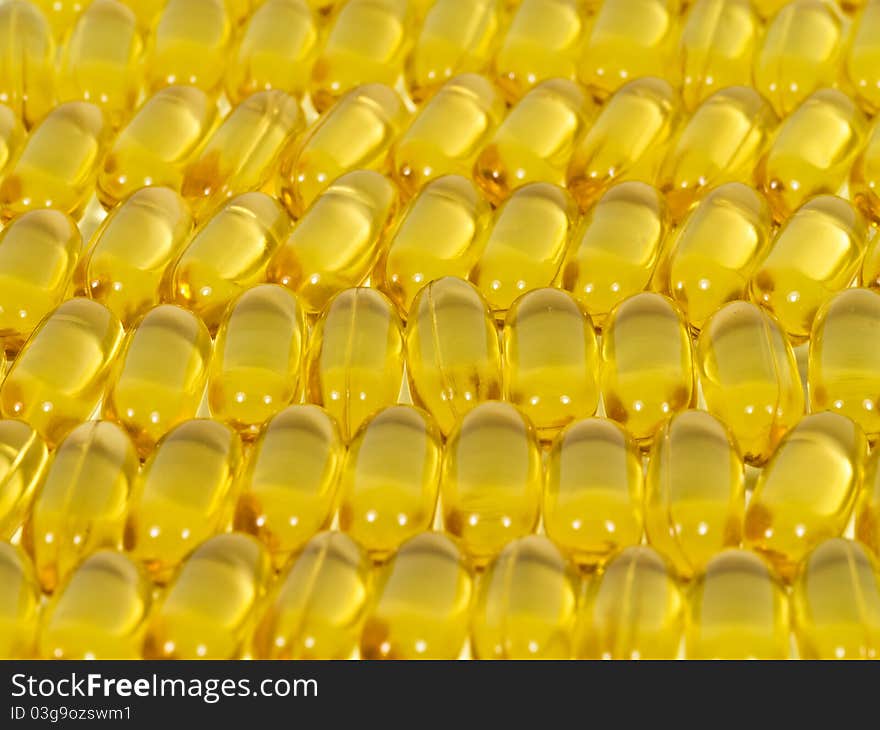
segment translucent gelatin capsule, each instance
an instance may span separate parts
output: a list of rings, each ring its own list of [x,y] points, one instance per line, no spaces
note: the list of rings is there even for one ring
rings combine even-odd
[[[744,184],[731,181],[709,192],[695,207],[677,230],[669,247],[668,280],[660,283],[683,311],[692,330],[700,330],[711,315],[727,302],[747,298],[749,282],[770,242],[772,227],[772,217],[764,195]]]
[[[372,83],[360,86],[348,92],[301,137],[294,140],[284,152],[279,169],[279,196],[294,216],[299,217],[317,197],[345,173],[360,169],[379,169],[384,165],[390,145],[406,123],[408,112],[397,92],[385,85]]]
[[[22,421],[3,419],[0,423],[0,540],[10,540],[22,525],[30,508],[32,499],[44,477],[49,457],[48,449],[42,439],[32,428]]]
[[[167,296],[171,300],[191,310],[202,318],[211,330],[217,328],[229,303],[241,292],[265,280],[270,258],[283,242],[290,229],[290,221],[284,209],[277,200],[261,192],[248,192],[233,198],[197,229],[190,242],[166,273]]]
[[[272,258],[268,268],[268,279],[288,287],[297,293],[306,312],[312,314],[321,311],[336,294],[347,288],[359,286],[368,276],[380,256],[384,236],[397,208],[397,196],[393,183],[376,171],[356,170],[337,178],[310,206],[287,239]]]
[[[708,564],[704,573],[698,577],[690,590],[686,632],[685,653],[688,659],[788,659],[790,652],[790,612],[788,598],[780,580],[760,557],[746,550],[728,549],[715,556]]]
[[[472,633],[474,655],[480,659],[570,659],[573,653],[572,636],[576,615],[576,578],[555,545],[544,536],[529,535],[510,542],[488,568],[485,576],[481,579],[475,603]]]
[[[406,335],[406,358],[410,389],[414,401],[431,412],[444,434],[448,435],[457,421],[480,402],[501,398],[501,355],[497,332],[486,302],[472,285],[459,279],[446,277],[426,285],[416,297],[410,310]]]
[[[760,162],[756,171],[757,182],[766,194],[776,219],[780,220],[790,215],[807,199],[821,193],[836,193],[847,177],[855,159],[861,148],[867,125],[863,115],[852,100],[841,92],[833,89],[822,89],[807,97],[795,111],[782,122],[769,149]]]
[[[494,401],[479,405],[464,415],[455,430],[449,437],[445,453],[441,488],[444,526],[447,532],[461,541],[462,550],[477,567],[483,567],[496,556],[509,541],[532,532],[538,522],[542,485],[542,458],[534,427],[520,411],[508,403]]]
[[[103,395],[112,363],[122,340],[123,330],[117,318],[103,305],[84,298],[75,298],[62,303],[41,323],[18,356],[0,387],[0,411],[4,417],[21,419],[29,423],[52,447],[77,425],[89,417]]]
[[[762,309],[748,302],[738,301],[725,305],[707,320],[696,343],[696,365],[707,410],[729,427],[746,462],[761,465],[770,457],[783,435],[798,422],[804,411],[804,393],[792,347],[776,320]]]
[[[378,577],[360,641],[361,658],[369,659],[455,659],[460,655],[468,633],[473,589],[471,576],[458,549],[448,537],[438,533],[426,532],[412,538],[403,545]]]
[[[783,328],[794,340],[803,340],[809,336],[817,310],[833,294],[851,284],[856,277],[867,245],[868,227],[858,210],[847,200],[831,195],[823,195],[813,198],[799,208],[785,223],[751,278],[750,291],[753,300],[775,314]]]
[[[26,554],[20,548],[9,543],[0,541],[0,659],[29,659],[34,657],[40,610],[40,590],[34,575],[32,566]]]
[[[39,653],[43,659],[139,659],[147,617],[151,606],[151,586],[144,572],[124,554],[109,550],[102,550],[88,557],[69,578],[46,608],[42,619],[39,640]]]
[[[880,122],[875,122],[867,143],[852,168],[849,184],[851,198],[864,214],[875,223],[880,222]]]
[[[194,419],[180,424],[164,436],[141,470],[130,501],[124,539],[126,549],[144,563],[154,580],[164,584],[181,560],[201,541],[226,528],[231,520],[235,504],[234,486],[241,462],[241,446],[237,434],[230,428],[218,422],[205,419]]]
[[[91,194],[104,143],[105,125],[100,108],[90,103],[78,101],[56,105],[31,133],[20,154],[8,169],[0,187],[0,217],[7,219],[33,209],[54,208],[78,218]]]
[[[858,540],[866,545],[873,551],[874,555],[880,557],[880,449],[874,448],[866,463],[863,484],[857,499],[855,511],[855,535]]]
[[[379,292],[371,288],[354,288],[342,292],[333,299],[324,311],[311,335],[307,365],[307,400],[323,406],[339,421],[345,439],[349,440],[372,413],[397,402],[403,378],[404,344],[401,321],[390,302]]]
[[[271,565],[264,547],[251,536],[235,533],[211,537],[196,548],[183,564],[152,615],[143,645],[144,659],[234,659],[240,655],[255,621],[255,610],[263,598],[271,573]]]
[[[285,288],[265,283],[244,291],[230,306],[219,328],[210,369],[208,397],[212,416],[231,424],[245,435],[255,436],[263,422],[299,397],[304,379],[301,375],[304,358],[306,330],[305,317],[294,294]]]
[[[119,423],[132,438],[142,456],[149,454],[159,438],[178,424],[195,416],[202,398],[207,380],[212,343],[207,328],[197,316],[177,306],[166,304],[151,309],[128,334],[113,371],[103,405],[104,417]]]
[[[8,163],[15,159],[19,150],[24,144],[26,137],[26,132],[18,115],[11,107],[0,103],[0,175],[4,171]]]
[[[601,347],[601,389],[607,416],[625,426],[640,443],[649,442],[666,417],[695,405],[696,397],[692,347],[686,324],[680,311],[670,300],[656,293],[645,292],[626,299],[613,309],[605,326]]]
[[[28,126],[35,124],[52,108],[54,101],[54,69],[56,50],[48,22],[37,6],[25,0],[9,0],[0,5],[0,56],[5,62],[0,66],[0,103],[9,105]]]
[[[384,560],[407,539],[431,527],[438,494],[441,465],[441,435],[431,417],[419,409],[404,404],[382,409],[362,425],[349,445],[340,487],[339,510],[339,527],[366,549],[374,560]]]
[[[856,18],[851,40],[848,46],[845,62],[846,76],[862,107],[870,114],[880,111],[880,61],[880,45],[877,40],[880,35],[880,3],[875,0],[865,0],[864,8]]]
[[[859,543],[839,538],[832,538],[818,545],[805,559],[801,566],[792,594],[792,612],[800,659],[840,659],[875,658],[880,650],[880,590],[877,561]]]
[[[534,88],[517,103],[493,134],[489,142],[479,154],[474,164],[473,178],[494,204],[503,201],[513,190],[530,182],[540,181],[562,185],[565,179],[565,171],[574,150],[576,142],[593,112],[591,104],[580,87],[568,79],[554,78],[543,82]]]
[[[566,176],[567,186],[583,209],[588,209],[615,181],[632,180],[654,181],[669,142],[678,123],[679,103],[674,89],[663,79],[647,77],[634,80],[621,88],[604,106],[593,124],[576,145]]]
[[[672,659],[677,657],[684,631],[686,603],[682,592],[661,556],[648,546],[631,546],[618,553],[588,586],[579,613],[575,637],[576,657],[583,659]]]
[[[86,556],[101,548],[121,548],[128,499],[136,477],[139,463],[133,444],[124,431],[114,424],[106,421],[88,421],[75,428],[58,446],[44,482],[35,499],[25,531],[24,539],[33,558],[39,581],[45,591],[52,592]]]
[[[370,562],[362,548],[347,535],[337,532],[324,532],[313,537],[294,559],[276,584],[254,633],[253,646],[256,657],[263,659],[348,659],[357,648],[370,594]]]

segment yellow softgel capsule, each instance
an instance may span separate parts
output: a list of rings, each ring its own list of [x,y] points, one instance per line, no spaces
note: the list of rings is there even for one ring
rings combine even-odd
[[[26,138],[26,133],[21,120],[16,112],[9,106],[5,104],[0,104],[0,174],[2,174],[7,165],[16,157]]]
[[[372,83],[354,88],[337,101],[305,134],[291,142],[283,154],[279,169],[278,193],[294,217],[300,217],[313,201],[342,175],[353,170],[383,168],[390,146],[407,121],[408,112],[399,95],[389,86]]]
[[[427,284],[417,295],[409,312],[406,336],[406,359],[410,390],[414,401],[432,413],[445,436],[449,434],[458,420],[480,402],[502,398],[502,367],[499,338],[487,304],[476,289],[465,281],[450,276]]]
[[[874,448],[866,463],[862,487],[857,498],[855,513],[855,535],[858,540],[870,548],[876,557],[880,557],[880,449]]]
[[[265,280],[270,258],[282,244],[290,229],[290,221],[284,209],[277,200],[261,192],[248,192],[233,198],[197,229],[187,246],[167,271],[164,279],[167,299],[189,309],[201,317],[209,328],[216,330],[229,303],[243,291]]]
[[[456,659],[465,644],[469,626],[473,589],[471,575],[456,545],[447,537],[438,533],[426,532],[412,538],[405,543],[378,576],[360,642],[361,659]]]
[[[497,211],[492,226],[478,259],[470,274],[471,281],[478,287],[497,317],[502,317],[518,297],[525,293],[552,284],[561,266],[575,227],[578,213],[574,200],[564,189],[546,182],[535,182],[516,189]]]
[[[401,321],[391,303],[378,291],[366,287],[345,290],[335,297],[327,306],[312,333],[307,358],[307,400],[323,406],[339,421],[344,438],[349,440],[369,416],[381,408],[396,403],[403,379],[404,342]]]
[[[102,304],[83,298],[73,298],[61,304],[41,323],[18,356],[0,387],[0,410],[4,417],[26,420],[52,447],[78,424],[88,419],[103,395],[112,364],[122,340],[123,330],[117,318]]]
[[[366,549],[374,560],[384,560],[409,538],[431,527],[438,495],[442,453],[440,433],[429,414],[405,404],[382,409],[364,423],[349,444],[340,486],[339,507],[339,527]]]
[[[256,617],[255,610],[263,599],[271,573],[271,565],[264,547],[252,536],[235,533],[216,536],[205,541],[195,549],[182,565],[151,617],[143,644],[143,656],[148,659],[235,659],[241,654]]]
[[[476,567],[482,567],[489,563],[510,540],[532,533],[538,521],[542,486],[542,459],[539,445],[533,425],[518,409],[508,403],[493,401],[481,404],[464,415],[448,440],[444,457],[441,496],[444,527],[449,534],[459,539],[462,549]]]
[[[750,292],[753,300],[775,314],[784,330],[796,341],[805,339],[809,336],[817,310],[833,294],[850,285],[857,276],[867,244],[869,226],[855,207],[845,199],[829,195],[821,195],[813,198],[799,208],[785,223],[750,279]]]
[[[370,562],[362,548],[347,535],[337,532],[324,532],[312,538],[296,556],[279,579],[255,630],[252,643],[255,655],[261,659],[349,659],[357,648],[370,594]]]
[[[676,231],[669,247],[669,260],[665,267],[669,279],[660,283],[683,311],[692,330],[700,330],[711,315],[727,302],[747,298],[749,282],[771,240],[772,219],[769,207],[763,195],[743,183],[730,182],[713,189],[696,205]]]
[[[33,210],[12,220],[0,234],[0,335],[7,350],[14,350],[21,346],[45,316],[60,303],[67,293],[82,245],[81,236],[73,220],[55,209]]]
[[[601,389],[607,416],[624,425],[641,444],[649,442],[666,417],[695,405],[696,397],[692,345],[685,321],[680,311],[669,299],[653,292],[644,292],[626,299],[613,309],[604,328],[601,346]]]
[[[476,658],[483,659],[570,659],[573,653],[572,636],[576,615],[577,579],[556,546],[544,536],[530,535],[515,540],[508,544],[488,568],[481,580],[475,602],[472,629],[473,650]]]
[[[654,182],[665,152],[678,124],[680,103],[676,93],[667,81],[650,76],[633,81],[620,88],[606,103],[593,124],[576,145],[566,175],[567,186],[584,210],[589,208],[614,182],[628,180]]]
[[[197,316],[177,306],[165,304],[151,309],[128,334],[112,373],[103,405],[103,417],[118,422],[132,438],[142,456],[149,454],[159,438],[178,424],[195,416],[202,398],[207,380],[212,343],[207,328]]]
[[[766,194],[776,219],[782,221],[812,196],[824,193],[836,193],[846,180],[865,137],[867,124],[863,115],[852,100],[841,92],[833,89],[822,89],[810,95],[781,124],[769,149],[759,163],[756,173],[757,182]]]
[[[142,561],[154,580],[161,583],[167,581],[174,569],[199,542],[226,528],[231,520],[235,506],[234,488],[241,461],[241,445],[237,434],[230,428],[218,422],[202,419],[194,419],[180,424],[163,437],[139,473],[130,501],[124,539],[125,546],[135,559]]]
[[[35,652],[40,610],[40,590],[29,559],[22,549],[7,542],[0,541],[0,659],[29,659],[34,657]]]
[[[880,45],[877,40],[880,35],[880,3],[875,0],[866,0],[864,7],[856,18],[851,40],[848,46],[845,62],[846,77],[865,111],[875,114],[880,108],[880,53]]]
[[[9,105],[28,126],[35,124],[52,108],[55,98],[54,82],[56,49],[48,22],[37,6],[25,0],[10,0],[0,5],[0,55],[5,61],[0,67],[0,103]]]
[[[209,375],[208,398],[212,416],[231,424],[246,436],[255,436],[263,422],[299,397],[304,379],[301,373],[304,360],[306,329],[305,317],[294,294],[285,288],[265,283],[246,290],[230,305],[218,331]]]
[[[22,421],[3,419],[0,423],[0,540],[10,540],[22,525],[30,509],[33,496],[42,483],[49,459],[49,452],[41,437],[28,425]]]
[[[104,145],[106,128],[101,110],[92,103],[77,101],[56,105],[31,133],[21,152],[8,170],[0,186],[0,216],[5,220],[33,209],[54,208],[78,218],[91,194]]]
[[[661,556],[649,546],[631,546],[618,553],[592,582],[588,583],[580,606],[575,635],[576,656],[581,659],[676,659],[684,632],[686,604],[681,589]]]
[[[340,176],[311,204],[290,235],[270,261],[267,273],[269,280],[288,287],[297,293],[306,312],[312,315],[322,310],[334,296],[343,290],[361,285],[376,264],[381,253],[385,235],[397,209],[397,194],[393,183],[377,172],[369,170],[357,170]]]
[[[473,177],[492,202],[497,204],[509,196],[512,191],[530,182],[540,181],[562,185],[565,179],[565,172],[577,141],[593,112],[591,104],[580,87],[568,79],[554,78],[543,82],[532,89],[514,106],[479,154],[474,164]]]
[[[850,177],[849,188],[852,200],[866,216],[875,223],[880,222],[880,122],[875,122],[867,143],[853,165]]]
[[[108,550],[102,550],[88,557],[69,578],[46,608],[41,623],[39,639],[39,655],[45,659],[139,659],[146,622],[151,606],[151,585],[140,567],[123,554]]]
[[[861,659],[875,658],[880,650],[880,590],[877,561],[859,543],[839,538],[832,538],[818,545],[803,561],[792,594],[792,614],[800,657],[804,659]]]
[[[568,293],[554,288],[535,289],[516,300],[506,315],[503,331],[503,377],[504,399],[518,406],[531,420],[542,438],[549,438],[576,419],[592,416],[597,410],[599,398],[598,376],[599,364],[598,347],[591,319]]]
[[[101,548],[118,549],[122,544],[127,502],[137,474],[139,462],[133,444],[124,431],[109,421],[89,421],[77,427],[59,444],[42,486],[36,496],[25,531],[24,540],[33,557],[38,578],[44,590],[50,593],[73,571],[83,558]]]
[[[313,405],[293,405],[282,411],[269,421],[248,453],[247,464],[241,479],[242,490],[235,516],[235,528],[254,535],[268,547],[275,567],[280,567],[292,553],[298,550],[314,535],[330,523],[346,449],[336,422],[325,410]]]
[[[707,410],[727,425],[747,463],[761,465],[768,459],[785,433],[797,423],[804,411],[805,397],[793,349],[776,319],[752,303],[737,301],[725,305],[707,320],[696,342],[696,366]]]

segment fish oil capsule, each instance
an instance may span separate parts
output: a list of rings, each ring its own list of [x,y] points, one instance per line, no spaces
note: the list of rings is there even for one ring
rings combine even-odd
[[[301,137],[292,142],[283,155],[279,170],[279,195],[292,214],[297,217],[341,175],[356,169],[379,169],[384,165],[389,147],[407,120],[408,112],[397,92],[383,84],[365,84],[348,92]]]
[[[809,550],[825,538],[841,535],[847,523],[862,481],[863,462],[867,452],[867,443],[861,428],[849,418],[833,412],[822,412],[806,416],[783,438],[776,451],[759,476],[745,516],[744,544],[766,556],[786,581],[793,577],[799,562]]]
[[[311,405],[294,405],[280,412],[268,422],[249,453],[235,518],[235,528],[254,535],[268,547],[275,567],[280,567],[292,553],[298,550],[317,532],[329,525],[345,453],[345,448],[336,422],[324,409]]]
[[[67,292],[82,244],[80,233],[75,224],[67,215],[55,210],[43,209],[28,212],[13,220],[0,234],[0,335],[6,348],[12,350],[19,348],[46,315],[59,304]]]
[[[151,604],[151,586],[142,569],[123,554],[108,550],[102,550],[87,558],[71,576],[55,598],[47,607],[42,620],[39,641],[39,654],[46,659],[139,659],[144,631]]]
[[[822,0],[797,0],[786,5],[769,22],[760,50],[755,56],[753,75],[755,88],[769,101],[780,116],[786,116],[793,111],[813,92],[820,88],[835,85],[841,64],[845,30],[841,17],[834,7]]]
[[[381,410],[362,425],[349,445],[340,487],[339,526],[368,551],[374,560],[383,560],[409,538],[431,528],[438,494],[441,464],[441,435],[430,415],[418,409],[403,404]]]
[[[248,97],[232,110],[185,169],[181,192],[203,216],[209,214],[229,198],[249,191],[261,189],[273,178],[277,168],[277,158],[287,142],[304,127],[304,118],[296,99],[278,90],[270,90],[256,93]]]
[[[634,439],[619,425],[607,419],[589,418],[570,424],[554,441],[548,457],[543,498],[544,528],[548,536],[580,567],[591,571],[620,549],[640,543],[643,530],[642,504],[644,484],[641,455]]]
[[[212,99],[200,89],[190,86],[170,86],[157,91],[140,108],[118,134],[105,158],[97,177],[96,194],[103,205],[108,209],[144,186],[166,186],[178,192],[182,185],[184,167],[214,125],[217,109]]]
[[[509,541],[532,532],[538,521],[542,483],[542,459],[534,428],[527,418],[512,405],[498,401],[481,404],[464,415],[447,442],[441,484],[444,527],[448,533],[461,540],[462,549],[477,567],[484,566],[495,557]]]
[[[363,630],[360,643],[361,658],[368,659],[453,659],[458,657],[467,637],[473,589],[471,576],[458,549],[448,537],[438,533],[427,532],[416,536],[404,543],[379,576]]]
[[[88,421],[75,428],[58,446],[44,482],[35,499],[23,537],[33,557],[39,581],[46,592],[52,592],[73,570],[83,558],[101,548],[119,548],[122,543],[127,501],[138,471],[137,454],[131,441],[122,429],[108,421]]]
[[[614,185],[605,192],[579,224],[573,235],[573,241],[561,269],[561,285],[580,301],[597,326],[601,326],[614,306],[628,297],[647,289],[659,258],[666,229],[666,210],[664,202],[657,190],[646,183],[630,181]]]
[[[20,548],[9,543],[0,541],[0,659],[28,659],[33,657],[37,635],[40,607],[40,590],[33,573],[33,569],[27,555]]]
[[[862,144],[866,131],[866,120],[852,100],[837,90],[822,89],[807,97],[795,111],[781,124],[769,149],[760,162],[756,172],[758,184],[766,194],[776,219],[780,220],[790,215],[807,199],[821,193],[835,193],[845,181]]]
[[[449,175],[429,181],[404,212],[387,248],[376,267],[375,281],[404,313],[408,311],[416,294],[426,283],[450,275],[466,278],[476,261],[491,226],[491,208],[471,181],[459,175]]]
[[[264,421],[299,397],[302,383],[300,373],[304,358],[306,327],[304,315],[295,296],[286,288],[266,283],[244,291],[230,306],[219,328],[210,369],[208,397],[212,415],[231,424],[246,435],[255,435]]]
[[[173,570],[194,546],[211,535],[224,530],[230,521],[235,504],[234,485],[241,463],[241,444],[235,432],[221,423],[204,419],[193,419],[178,425],[162,438],[140,472],[130,501],[125,533],[125,546],[134,558],[142,561],[154,580],[161,583],[167,581]]]
[[[92,413],[104,392],[111,365],[122,340],[123,331],[118,319],[103,305],[84,298],[75,298],[64,302],[45,318],[21,351],[0,387],[0,410],[4,417],[22,419],[31,425],[50,446],[54,445],[79,423],[85,421]]]
[[[599,397],[598,378],[598,348],[592,322],[580,306],[568,293],[552,288],[536,289],[518,298],[506,315],[503,332],[503,373],[504,399],[516,405],[531,419],[541,437],[547,438],[576,419],[592,415],[597,411]]]
[[[712,557],[726,547],[736,547],[740,544],[744,511],[744,471],[742,459],[725,425],[710,414],[702,411],[692,410],[678,414],[665,424],[657,434],[650,455],[645,487],[645,525],[649,543],[670,561],[680,575],[689,578],[702,571]]]
[[[207,328],[197,316],[177,306],[165,304],[150,310],[128,334],[110,380],[103,406],[104,417],[118,422],[133,439],[140,455],[145,456],[152,450],[159,438],[179,423],[195,416],[205,389],[212,343]]]
[[[784,224],[751,279],[750,288],[752,299],[777,315],[781,325],[792,338],[799,340],[809,336],[817,310],[834,293],[848,286],[857,275],[867,243],[868,227],[862,216],[849,201],[830,195],[821,195],[810,200],[798,209]]]
[[[31,133],[26,144],[0,184],[0,217],[7,219],[32,209],[54,208],[78,218],[91,192],[104,141],[105,127],[102,113],[98,107],[90,103],[77,101],[65,103],[55,107]]]
[[[858,495],[855,511],[855,537],[873,551],[875,556],[880,556],[880,449],[874,448],[866,463],[862,489]]]
[[[475,603],[472,636],[475,656],[481,659],[569,659],[572,655],[572,636],[576,614],[576,578],[557,548],[545,536],[529,535],[510,542],[488,568],[480,584]]]
[[[563,185],[565,177],[565,171],[573,152],[576,140],[586,126],[592,111],[591,105],[578,85],[566,79],[557,78],[545,81],[534,88],[515,105],[477,157],[473,171],[474,179],[494,204],[503,201],[513,190],[530,182],[539,181]]]
[[[678,123],[679,105],[675,92],[668,82],[655,78],[647,77],[634,80],[621,88],[604,106],[593,124],[576,145],[566,176],[567,186],[583,209],[588,209],[615,181],[632,180],[654,181],[669,142]]]
[[[406,358],[410,389],[414,401],[432,413],[445,436],[451,432],[456,422],[479,403],[501,398],[501,357],[498,336],[486,302],[472,285],[459,279],[448,277],[430,283],[418,293],[410,310],[406,335]]]
[[[302,96],[307,89],[313,64],[318,52],[319,31],[315,15],[304,0],[270,0],[257,7],[247,24],[238,43],[226,76],[225,85],[227,97],[234,103],[259,90],[278,89],[292,95]]]
[[[268,263],[272,255],[282,243],[290,228],[290,219],[277,200],[261,192],[248,192],[234,198],[228,202],[198,228],[186,247],[166,273],[167,299],[189,309],[201,317],[210,330],[216,329],[229,303],[241,292],[265,280]]]
[[[256,656],[262,659],[348,659],[358,645],[369,597],[370,583],[370,562],[362,548],[347,535],[337,532],[324,532],[312,538],[295,558],[280,579],[268,600],[268,605],[255,630],[253,644]]]
[[[107,306],[121,321],[125,327],[130,327],[143,315],[159,303],[162,278],[169,265],[179,254],[188,241],[192,230],[192,217],[186,204],[176,191],[162,187],[147,187],[138,190],[110,212],[95,233],[76,270],[75,283],[78,292]]]
[[[682,592],[661,556],[649,546],[630,546],[616,555],[594,581],[588,584],[585,597],[579,612],[575,636],[576,657],[583,659],[671,659],[677,656],[684,631],[686,605]]]
[[[880,3],[875,0],[866,0],[864,8],[856,18],[852,39],[849,44],[845,61],[846,76],[860,103],[866,112],[873,113],[880,111],[880,71],[878,71],[878,62],[880,50],[877,40],[880,35]]]
[[[832,538],[818,545],[803,562],[792,595],[792,611],[800,658],[807,659],[875,658],[880,648],[880,587],[878,583],[876,560],[858,543],[839,538]]]
[[[645,292],[626,299],[612,310],[604,330],[601,348],[601,388],[607,416],[624,425],[640,443],[649,442],[667,416],[694,406],[696,397],[691,340],[682,314],[672,302],[659,294]]]
[[[376,171],[357,170],[337,178],[311,205],[269,263],[268,279],[296,291],[307,314],[313,314],[322,310],[334,295],[345,289],[358,286],[366,279],[379,258],[384,236],[396,210],[397,198],[393,183]],[[335,243],[328,247],[328,241]]]
[[[54,79],[55,45],[48,22],[35,4],[22,0],[9,0],[0,6],[0,56],[5,60],[0,69],[0,102],[9,105],[29,127],[44,117],[54,104]]]
[[[708,193],[687,216],[671,241],[668,266],[668,281],[660,282],[683,311],[692,330],[700,330],[711,315],[727,302],[747,298],[748,286],[753,273],[769,245],[772,227],[772,217],[764,195],[737,181],[721,185]]]
[[[0,174],[2,174],[8,163],[15,159],[19,150],[24,144],[26,137],[26,133],[19,117],[11,107],[0,103]]]
[[[874,222],[880,222],[880,121],[875,123],[867,144],[853,165],[849,185],[852,200],[857,205],[864,215]]]
[[[517,189],[502,205],[496,214],[492,228],[470,277],[498,316],[502,316],[519,296],[526,292],[550,285],[554,280],[565,255],[577,217],[577,206],[569,194],[563,189],[549,183],[535,182]]]
[[[0,423],[0,540],[10,540],[22,524],[31,505],[32,497],[43,480],[48,462],[49,454],[45,444],[37,433],[28,425],[22,421],[3,419]]]
[[[240,655],[255,620],[255,608],[259,606],[271,575],[271,565],[264,547],[252,536],[236,533],[214,536],[197,547],[185,561],[152,615],[143,645],[144,659],[234,659]]]
[[[307,400],[323,406],[339,421],[344,439],[349,440],[372,413],[397,402],[403,378],[404,344],[401,321],[390,302],[379,292],[370,288],[353,288],[341,292],[327,306],[312,333],[307,360]]]

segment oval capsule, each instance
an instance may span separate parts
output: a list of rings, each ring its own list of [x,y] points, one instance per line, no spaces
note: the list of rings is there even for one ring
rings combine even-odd
[[[9,105],[28,126],[33,125],[48,113],[55,101],[54,81],[56,48],[48,22],[38,6],[24,0],[10,0],[0,5],[0,56],[5,60],[0,69],[0,102]]]
[[[16,158],[26,139],[26,132],[21,120],[16,112],[4,102],[0,107],[0,176],[5,171],[6,165]]]
[[[0,423],[0,540],[10,540],[19,529],[30,511],[32,498],[43,481],[49,459],[49,452],[41,437],[28,425],[22,421],[7,419],[2,419]]]
[[[867,1],[855,20],[851,38],[847,50],[845,61],[846,77],[865,111],[872,114],[880,111],[880,71],[878,71],[878,53],[880,49],[877,40],[880,35],[880,3]]]
[[[40,590],[29,559],[22,549],[7,542],[0,541],[0,659],[29,659],[34,657],[39,623],[40,603]]]
[[[865,465],[864,476],[861,489],[857,498],[855,510],[855,537],[873,551],[875,557],[880,557],[880,449],[874,448],[871,453]]]
[[[880,122],[875,122],[874,126],[867,143],[853,165],[849,182],[850,197],[868,219],[875,223],[880,222]]]

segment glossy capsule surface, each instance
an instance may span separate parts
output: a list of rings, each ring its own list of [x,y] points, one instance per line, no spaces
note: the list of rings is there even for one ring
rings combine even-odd
[[[848,47],[845,62],[846,76],[865,110],[875,114],[880,108],[880,72],[877,67],[880,62],[880,45],[876,42],[880,33],[880,3],[872,0],[866,0],[863,9],[854,22],[853,35]]]
[[[48,22],[35,4],[22,0],[10,0],[0,6],[0,56],[5,60],[0,69],[0,103],[9,105],[28,126],[35,124],[51,109],[54,102],[54,67],[56,48]]]
[[[458,657],[468,634],[473,590],[471,575],[456,545],[447,537],[439,533],[426,532],[412,538],[404,544],[376,579],[374,597],[369,608],[360,643],[361,659],[453,659]]]
[[[0,542],[0,656],[4,659],[28,659],[34,657],[40,609],[40,591],[29,559],[22,549],[7,542]]]
[[[41,438],[32,428],[22,421],[3,419],[0,423],[0,540],[10,540],[22,524],[30,508],[32,499],[43,479],[49,459],[49,452]]]
[[[880,557],[880,450],[874,448],[866,462],[862,487],[858,496],[855,509],[855,535],[857,539],[871,550],[875,557]]]
[[[11,107],[5,104],[0,104],[0,175],[7,165],[16,157],[26,138],[26,132],[19,116]]]
[[[880,221],[880,123],[875,122],[867,143],[852,167],[849,185],[852,200],[859,207],[863,214],[875,223]]]

